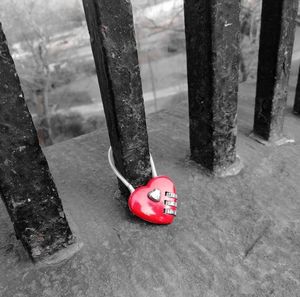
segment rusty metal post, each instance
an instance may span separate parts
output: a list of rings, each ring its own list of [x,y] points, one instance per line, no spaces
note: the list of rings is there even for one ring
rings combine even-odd
[[[45,258],[72,243],[74,239],[65,216],[60,198],[48,167],[46,159],[39,145],[36,131],[33,124],[31,116],[27,108],[13,60],[9,52],[5,36],[0,22],[0,138],[0,195],[6,206],[14,226],[16,234],[33,260],[39,260]]]
[[[298,78],[296,90],[295,98],[293,110],[295,114],[300,114],[300,70],[299,68],[298,77]]]
[[[98,78],[107,124],[111,144],[114,154],[115,163],[117,167],[124,176],[135,186],[143,185],[148,181],[151,176],[151,169],[149,155],[148,137],[146,123],[143,97],[140,73],[133,22],[132,7],[130,1],[126,0],[110,1],[112,0],[83,0],[84,6]],[[123,193],[129,192],[120,183],[120,188]]]
[[[236,153],[237,121],[237,100],[239,65],[239,34],[240,28],[239,23],[240,1],[222,0],[184,0],[187,59],[188,81],[190,130],[190,136],[191,158],[212,172],[218,175],[239,162]],[[238,169],[232,173],[237,173]]]
[[[283,132],[284,112],[286,105],[288,90],[288,84],[295,32],[295,20],[297,15],[298,5],[298,0],[280,0],[276,1],[270,0],[263,0],[262,7],[260,42],[257,83],[254,124],[254,134],[263,140],[273,143],[283,143]]]

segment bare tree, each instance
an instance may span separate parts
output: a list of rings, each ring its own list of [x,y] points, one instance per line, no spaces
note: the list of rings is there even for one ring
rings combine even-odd
[[[242,82],[247,80],[249,76],[255,77],[256,73],[258,53],[259,41],[260,28],[261,8],[261,0],[241,0],[242,7],[240,16],[241,30],[241,40],[240,45],[241,49],[240,54],[240,62],[241,80]]]
[[[41,145],[46,146],[52,144],[51,132],[49,120],[49,110],[48,97],[52,79],[49,64],[49,53],[50,33],[47,29],[47,27],[41,25],[38,17],[34,14],[40,12],[40,7],[36,8],[37,2],[33,0],[24,0],[23,5],[22,5],[14,0],[11,3],[11,9],[13,10],[15,18],[21,21],[20,25],[25,29],[22,32],[22,49],[24,53],[27,53],[27,59],[18,59],[18,62],[22,68],[22,82],[31,90],[33,103],[37,118],[35,122],[37,129],[39,140]],[[45,10],[46,8],[51,16],[51,11],[47,5],[45,5]]]
[[[171,39],[171,43],[168,47],[168,50],[173,51],[177,51],[177,47],[181,45],[184,49],[184,41],[183,10],[183,5],[182,1],[175,1],[165,1],[163,4],[160,0],[157,4],[161,4],[161,9],[163,10],[165,4],[168,4],[170,11],[164,17],[160,17],[161,11],[157,8],[157,12],[158,18],[154,17],[155,13],[147,13],[150,10],[149,5],[154,5],[153,1],[147,1],[136,3],[137,27],[139,38],[144,38],[149,40],[149,46],[158,46],[151,38],[153,35],[162,34],[165,32],[169,32]],[[258,51],[260,27],[261,0],[241,0],[241,26],[240,59],[240,63],[241,81],[246,81],[250,75],[255,78]]]
[[[10,47],[15,50],[14,56],[24,89],[27,90],[27,101],[32,108],[32,112],[36,114],[35,123],[38,133],[40,144],[46,146],[52,144],[50,118],[52,111],[49,107],[49,94],[56,78],[51,67],[55,59],[53,47],[53,35],[57,32],[69,25],[70,29],[74,27],[74,22],[79,23],[83,20],[80,19],[80,12],[82,8],[77,6],[79,0],[68,4],[69,6],[64,8],[66,16],[56,12],[58,8],[54,1],[32,0],[1,0],[0,7],[0,16],[4,26],[8,35],[8,40],[11,42]]]

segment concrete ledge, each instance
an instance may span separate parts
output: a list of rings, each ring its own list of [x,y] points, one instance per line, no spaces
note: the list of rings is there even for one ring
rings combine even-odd
[[[43,296],[80,297],[110,296],[115,297],[182,297],[217,296],[250,297],[271,295],[285,297],[297,296],[300,291],[300,265],[299,258],[300,226],[299,222],[300,204],[300,163],[295,161],[300,159],[300,132],[297,121],[293,118],[286,118],[286,127],[292,131],[297,142],[293,145],[274,148],[258,144],[248,137],[252,125],[253,111],[249,97],[239,101],[241,120],[238,137],[238,153],[245,166],[240,174],[227,178],[220,178],[207,175],[195,164],[185,161],[189,150],[188,133],[187,102],[175,102],[169,109],[150,116],[148,122],[151,150],[159,175],[169,175],[175,182],[179,196],[178,215],[171,226],[156,226],[143,222],[129,213],[126,201],[119,197],[116,178],[110,169],[107,160],[108,139],[105,127],[97,132],[50,147],[45,152],[66,211],[68,219],[72,218],[76,227],[70,227],[83,245],[79,251],[67,259],[42,266],[32,264],[22,251],[13,235],[13,228],[2,205],[0,209],[0,296],[11,297],[39,297]]]
[[[288,137],[283,136],[283,137],[278,139],[272,140],[272,139],[268,141],[264,140],[264,139],[257,135],[253,132],[248,136],[253,139],[259,143],[268,146],[280,146],[288,144],[292,144],[295,143],[295,140]]]
[[[244,167],[244,165],[240,157],[237,154],[235,163],[230,166],[226,168],[220,168],[217,170],[216,171],[214,175],[218,177],[226,177],[235,176],[239,174],[242,170]]]
[[[50,256],[45,259],[42,260],[37,263],[37,267],[45,267],[49,265],[55,265],[60,264],[67,260],[68,260],[74,256],[74,255],[80,251],[83,246],[83,243],[81,242],[76,242],[72,244]]]

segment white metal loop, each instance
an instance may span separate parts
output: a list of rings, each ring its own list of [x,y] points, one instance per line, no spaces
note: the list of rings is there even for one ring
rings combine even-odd
[[[131,193],[134,192],[135,189],[134,188],[125,178],[117,169],[115,165],[113,155],[112,148],[110,147],[108,151],[108,160],[110,165],[112,169],[115,174],[128,189]],[[157,173],[153,159],[151,153],[150,155],[150,161],[152,172],[152,177],[157,177]]]

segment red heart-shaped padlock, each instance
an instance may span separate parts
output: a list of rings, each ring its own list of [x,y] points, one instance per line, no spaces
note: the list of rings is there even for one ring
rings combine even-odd
[[[129,198],[128,203],[130,209],[132,213],[142,219],[151,223],[158,224],[171,224],[173,221],[175,215],[176,217],[177,202],[177,198],[175,186],[169,177],[165,176],[158,176],[153,178],[148,182],[146,186],[139,187],[132,192]]]
[[[148,182],[146,186],[142,186],[135,189],[116,168],[113,159],[113,153],[110,146],[108,153],[108,157],[109,163],[113,171],[116,175],[128,189],[131,194],[128,201],[129,208],[133,214],[146,221],[156,224],[171,224],[176,215],[177,205],[177,197],[175,185],[168,176],[157,176],[156,169],[151,154],[150,155],[150,160],[153,178]]]

